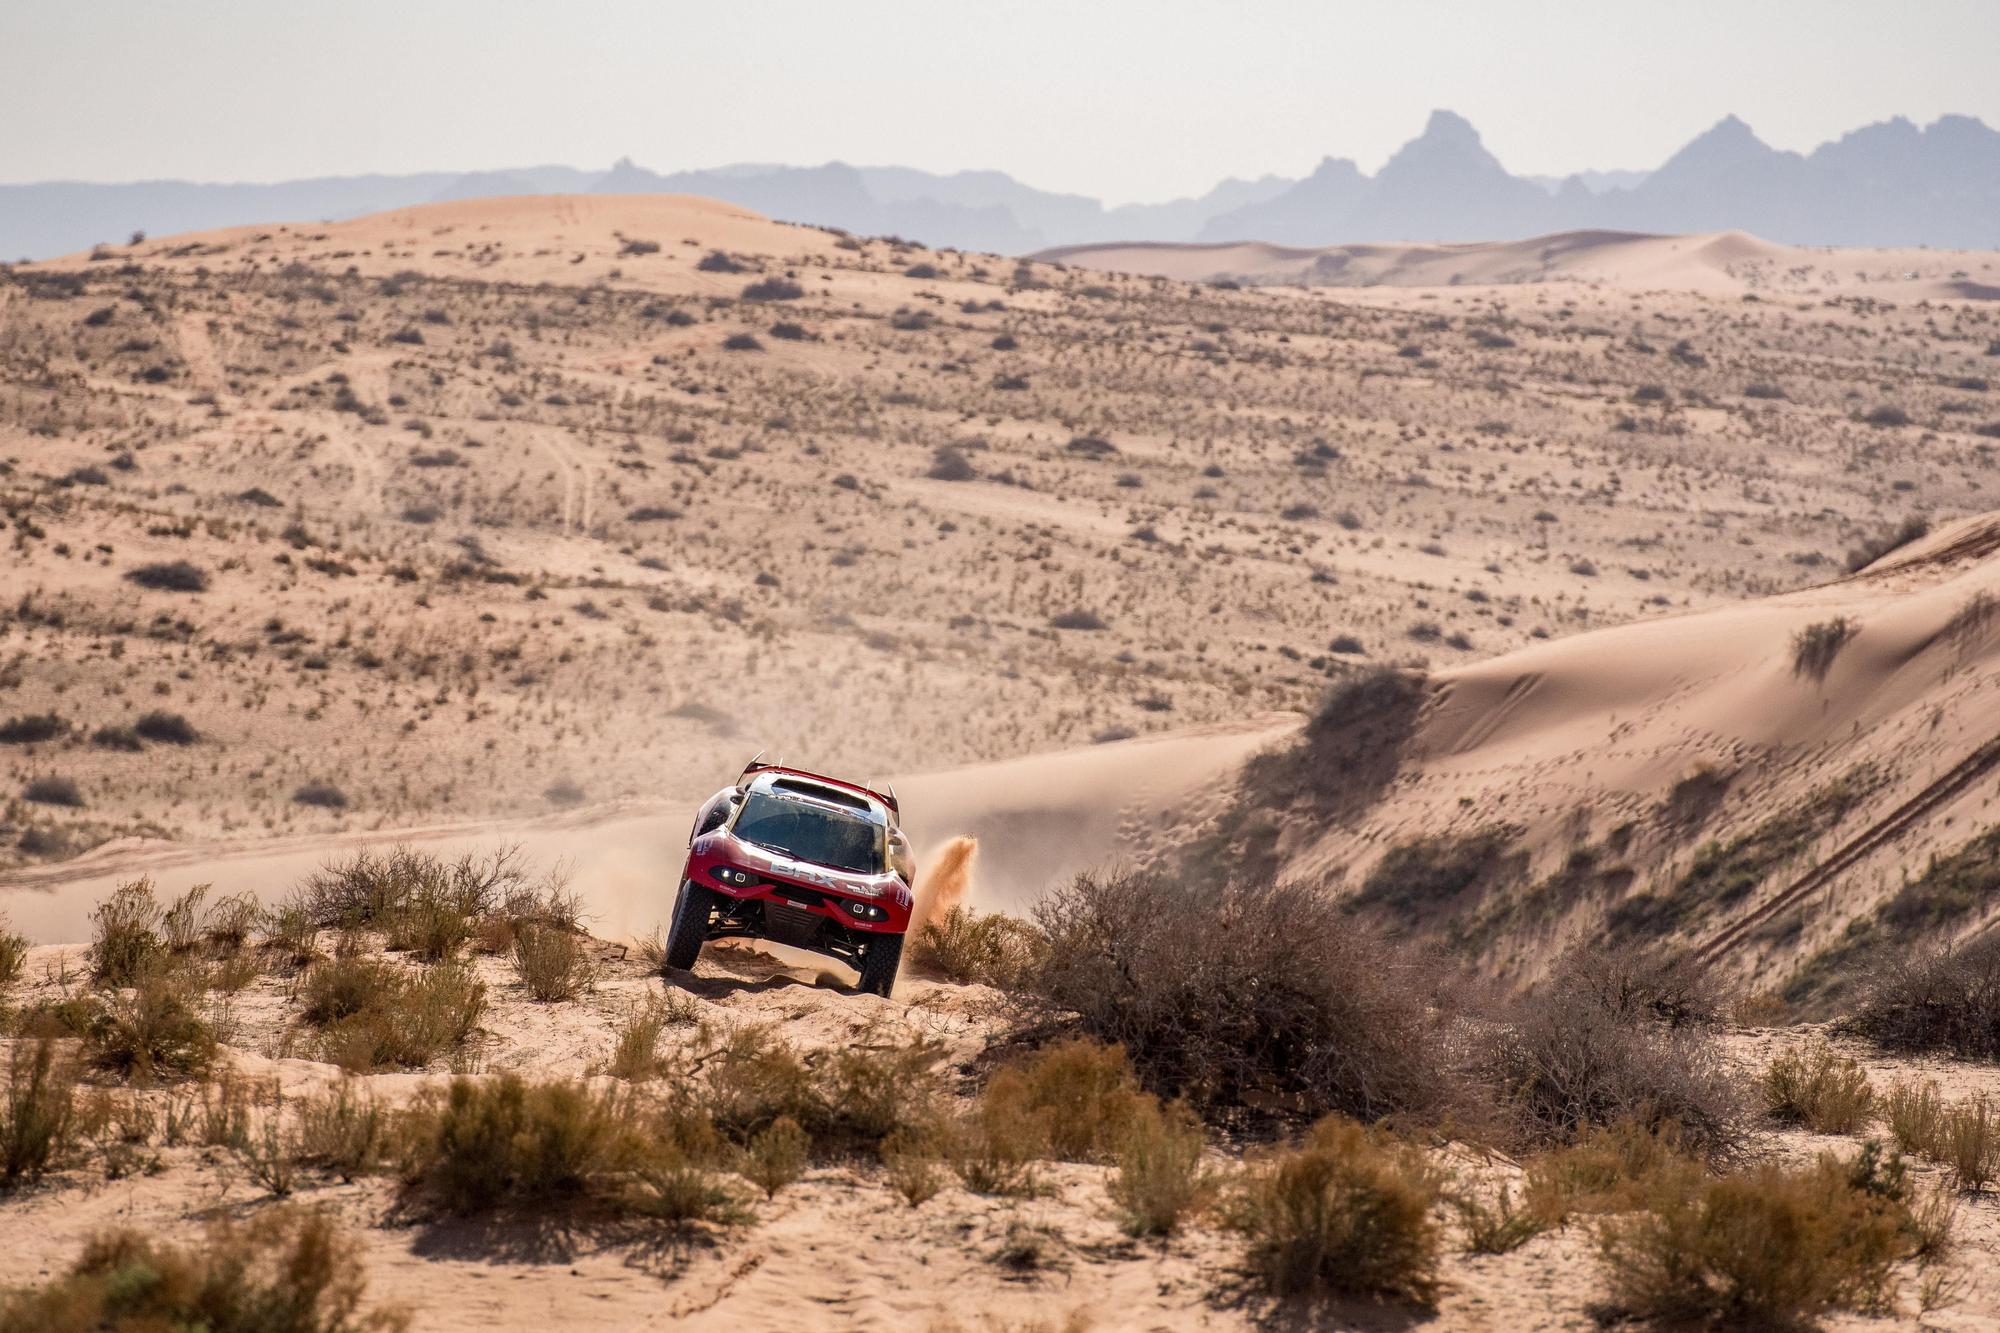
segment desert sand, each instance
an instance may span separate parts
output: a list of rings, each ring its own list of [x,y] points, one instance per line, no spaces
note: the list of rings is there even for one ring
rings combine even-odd
[[[757,752],[897,785],[921,849],[978,838],[971,906],[1025,914],[1048,884],[1093,866],[1166,864],[1243,814],[1245,760],[1291,742],[1328,689],[1377,664],[1422,676],[1425,710],[1378,803],[1339,822],[1282,799],[1253,826],[1286,875],[1360,893],[1395,848],[1493,835],[1490,870],[1408,926],[1523,984],[1569,941],[1608,932],[1702,949],[1757,996],[1817,1017],[1856,956],[1841,943],[1930,862],[1982,833],[2000,776],[1994,736],[1998,309],[1992,255],[1794,251],[1746,237],[1586,237],[1487,247],[1109,247],[1018,262],[786,225],[703,199],[598,197],[475,200],[357,220],[168,237],[8,270],[0,280],[0,491],[9,525],[0,660],[0,772],[0,912],[34,941],[22,1002],[71,986],[92,905],[129,878],[276,899],[326,857],[402,843],[446,853],[516,842],[539,864],[569,863],[607,972],[583,1002],[536,1004],[494,959],[480,1068],[580,1075],[600,1061],[624,1005],[673,984],[728,1021],[773,1021],[806,1046],[834,1049],[872,1020],[935,1034],[966,1062],[998,1031],[991,992],[908,975],[892,1002],[846,994],[844,970],[804,956],[715,950],[689,983],[665,983],[629,948],[662,921],[692,806]],[[1065,1166],[1051,1194],[1021,1203],[950,1190],[912,1212],[867,1174],[822,1167],[715,1248],[663,1257],[569,1238],[520,1254],[491,1237],[393,1225],[387,1183],[315,1184],[308,1193],[363,1227],[375,1291],[421,1310],[421,1327],[713,1325],[1239,1327],[1270,1311],[1221,1299],[1232,1261],[1214,1231],[1142,1247],[1107,1220],[1103,1167]],[[254,1217],[262,1195],[210,1153],[169,1148],[157,1174],[114,1181],[80,1172],[0,1208],[0,1238],[38,1275],[114,1219],[188,1236],[215,1210]],[[1451,1258],[1441,1327],[1585,1327],[1598,1290],[1589,1237],[1571,1228],[1503,1256]],[[286,1046],[287,983],[265,976],[232,1001],[231,1061],[302,1089],[334,1075]],[[1022,1221],[1064,1236],[1060,1268],[1024,1279],[984,1257]],[[1688,887],[1704,848],[1764,850],[1786,838],[1727,902]],[[1994,1090],[1989,1070],[1884,1058],[1853,1046],[1879,1078],[1939,1077],[1957,1097]],[[1728,1041],[1746,1071],[1814,1029],[1742,1027]],[[1967,1244],[1990,1255],[2000,1215],[1984,1195],[1965,1204]],[[1849,553],[1917,515],[1929,533],[1874,559]],[[2000,1295],[1976,1284],[1942,1325],[1978,1327]],[[1769,1128],[1758,1151],[1803,1161],[1819,1136]],[[877,1245],[905,1264],[886,1284],[853,1253]],[[391,1097],[450,1071],[372,1076]]]

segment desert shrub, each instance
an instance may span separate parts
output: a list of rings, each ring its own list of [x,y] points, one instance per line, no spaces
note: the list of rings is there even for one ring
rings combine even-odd
[[[1172,1235],[1188,1215],[1202,1208],[1214,1193],[1219,1178],[1201,1165],[1204,1139],[1201,1123],[1189,1108],[1179,1103],[1164,1107],[1151,1098],[1139,1102],[1126,1124],[1117,1152],[1117,1169],[1107,1187],[1124,1229],[1136,1237]]]
[[[1122,1046],[1145,1086],[1209,1109],[1267,1095],[1290,1099],[1310,1112],[1341,1110],[1372,1119],[1391,1113],[1439,1110],[1457,1097],[1449,1044],[1450,1006],[1441,1002],[1437,971],[1423,956],[1400,949],[1316,887],[1262,881],[1229,888],[1149,873],[1085,874],[1043,898],[1034,915],[1045,941],[1016,977],[1014,997],[1029,1021],[1071,1025],[1083,1035]]]
[[[1372,804],[1393,779],[1430,690],[1423,676],[1389,667],[1377,667],[1345,677],[1329,691],[1306,726],[1303,743],[1293,751],[1258,766],[1250,775],[1263,787],[1303,796],[1308,803],[1330,810],[1353,810]]]
[[[786,341],[806,341],[812,338],[810,331],[804,326],[792,321],[779,321],[772,324],[767,331],[771,337]]]
[[[144,714],[133,725],[132,730],[141,737],[160,743],[183,745],[194,744],[199,738],[199,734],[183,715],[154,709]]]
[[[593,1091],[585,1082],[527,1082],[510,1072],[482,1080],[455,1078],[445,1090],[426,1092],[409,1113],[404,1130],[402,1171],[406,1187],[445,1211],[462,1214],[488,1211],[502,1206],[534,1204],[580,1194],[595,1181],[630,1168],[640,1158],[640,1121],[627,1094],[614,1090]]]
[[[215,1333],[386,1333],[409,1326],[403,1314],[385,1311],[363,1312],[365,1281],[357,1244],[341,1234],[328,1214],[294,1207],[259,1213],[253,1226],[216,1222],[201,1245],[172,1246],[134,1230],[111,1231],[90,1241],[72,1269],[42,1286],[13,1292],[0,1303],[0,1333],[81,1333],[85,1330],[202,1330]]]
[[[84,1046],[93,1063],[140,1081],[149,1081],[158,1076],[198,1074],[208,1068],[216,1052],[217,1039],[213,1028],[196,1009],[196,994],[185,982],[157,972],[144,976],[128,991],[107,998],[84,1032]]]
[[[305,1097],[296,1102],[294,1148],[300,1162],[337,1174],[345,1182],[374,1170],[384,1159],[389,1148],[390,1116],[383,1106],[351,1079],[344,1079],[331,1088]]]
[[[1769,1165],[1717,1178],[1690,1171],[1665,1175],[1651,1192],[1644,1211],[1601,1223],[1598,1238],[1616,1308],[1651,1321],[1737,1328],[1798,1328],[1836,1310],[1872,1310],[1884,1305],[1892,1289],[1894,1265],[1912,1251],[1910,1216],[1899,1171],[1882,1168],[1877,1158],[1850,1165],[1827,1157],[1799,1171]]]
[[[351,1072],[367,1072],[386,1067],[423,1068],[442,1055],[463,1046],[485,1013],[486,988],[468,964],[441,963],[418,969],[396,969],[394,981],[375,988],[360,1009],[323,1027],[320,1044],[327,1059]]]
[[[1939,1147],[1946,1108],[1936,1083],[1903,1082],[1893,1085],[1881,1100],[1881,1114],[1900,1150],[1933,1157],[1941,1156]]]
[[[182,954],[192,951],[202,940],[203,905],[210,885],[202,884],[194,886],[171,903],[160,916],[160,927],[163,945],[170,954]]]
[[[1485,1255],[1510,1253],[1557,1224],[1532,1206],[1516,1203],[1511,1186],[1504,1182],[1492,1203],[1472,1190],[1453,1190],[1444,1199],[1458,1215],[1465,1234],[1465,1251],[1470,1254]]]
[[[68,722],[52,713],[12,717],[0,725],[0,744],[33,744],[59,739],[68,733]]]
[[[745,332],[739,332],[727,336],[722,343],[723,350],[734,351],[762,351],[762,343],[752,334]]]
[[[108,986],[128,986],[153,969],[164,955],[165,947],[158,933],[163,918],[150,880],[142,878],[121,885],[91,912],[93,938],[90,950],[93,979]]]
[[[1896,550],[1927,535],[1930,527],[1928,520],[1917,514],[1906,518],[1896,527],[1885,529],[1865,539],[1849,550],[1845,558],[1845,567],[1849,573],[1857,572]]]
[[[661,247],[657,241],[635,238],[621,238],[622,242],[618,253],[622,257],[638,257],[658,253]]]
[[[1780,1055],[1767,1067],[1762,1088],[1766,1110],[1775,1118],[1804,1125],[1818,1134],[1845,1134],[1855,1132],[1870,1122],[1876,1096],[1865,1071],[1856,1061],[1838,1055],[1822,1040]]]
[[[98,748],[121,751],[130,753],[143,751],[144,747],[139,735],[131,727],[117,726],[102,726],[91,733],[91,743]]]
[[[1950,1168],[1957,1188],[1969,1191],[1982,1191],[2000,1172],[2000,1114],[1984,1096],[1941,1109],[1937,1125],[1935,1145],[1929,1154]]]
[[[797,282],[781,277],[770,277],[745,285],[740,294],[741,300],[757,302],[785,301],[796,300],[804,296],[804,289]]]
[[[1890,1049],[1909,1051],[1946,1051],[1962,1057],[1988,1059],[2000,1058],[2000,936],[1984,935],[1955,946],[1923,946],[1887,959],[1872,979],[1848,1025],[1854,1031]]]
[[[1513,1021],[1491,1034],[1483,1065],[1524,1140],[1546,1144],[1571,1142],[1587,1130],[1631,1120],[1655,1131],[1672,1127],[1684,1149],[1708,1158],[1724,1158],[1736,1150],[1744,1132],[1741,1095],[1706,1024],[1694,1015],[1710,1009],[1698,973],[1660,965],[1640,954],[1579,947],[1559,958],[1541,989],[1520,1004]]]
[[[949,1126],[945,1135],[946,1160],[967,1190],[986,1195],[1022,1196],[1034,1192],[1037,1186],[1036,1162],[1047,1152],[1049,1121],[1018,1097],[992,1095],[991,1089],[973,1106],[962,1112]]]
[[[1836,616],[1800,629],[1792,639],[1792,663],[1794,676],[1807,677],[1817,682],[1824,680],[1841,650],[1854,635],[1857,628],[1846,616]]]
[[[8,1188],[23,1180],[35,1180],[74,1149],[80,1129],[74,1070],[52,1039],[16,1039],[10,1046],[4,1101],[0,1099],[0,1189]]]
[[[780,1117],[751,1138],[743,1149],[740,1170],[745,1177],[763,1191],[767,1198],[774,1197],[779,1190],[799,1179],[807,1167],[809,1141],[805,1132],[791,1117]]]
[[[978,474],[962,450],[952,445],[941,445],[934,450],[932,462],[925,475],[931,479],[955,482],[973,480]]]
[[[1535,1156],[1524,1174],[1523,1204],[1528,1213],[1548,1226],[1563,1226],[1574,1216],[1629,1212],[1641,1207],[1658,1178],[1677,1172],[1702,1172],[1704,1164],[1682,1152],[1677,1132],[1671,1125],[1659,1133],[1630,1120],[1582,1131],[1572,1143]]]
[[[1095,612],[1081,608],[1075,608],[1050,617],[1049,623],[1052,628],[1077,631],[1101,631],[1109,628],[1108,622]]]
[[[1128,1135],[1145,1096],[1122,1049],[1086,1039],[1070,1039],[1047,1046],[1019,1062],[996,1071],[983,1093],[988,1100],[1016,1103],[1026,1115],[1042,1119],[1049,1152],[1058,1159],[1082,1162],[1101,1161],[1113,1154]]]
[[[347,954],[312,965],[304,974],[299,984],[298,997],[301,1019],[313,1025],[326,1026],[384,1004],[399,996],[405,984],[405,970],[392,963],[358,954]]]
[[[941,915],[923,924],[908,954],[909,964],[915,969],[957,984],[1006,985],[1035,947],[1034,932],[1027,924],[1002,913],[978,913],[962,905],[954,905]]]
[[[170,562],[156,562],[138,566],[126,573],[125,579],[147,589],[196,593],[206,591],[210,582],[208,572],[184,559]]]
[[[700,1005],[690,998],[670,991],[665,994],[649,994],[644,1001],[629,1008],[615,1030],[613,1046],[604,1071],[629,1082],[641,1082],[659,1076],[670,1067],[658,1052],[659,1038],[668,1027],[693,1025],[700,1017]]]
[[[738,273],[745,272],[747,266],[737,261],[725,252],[720,250],[712,250],[696,263],[697,270],[705,272]]]
[[[945,1180],[934,1133],[896,1134],[884,1141],[880,1154],[886,1182],[912,1208],[919,1207],[937,1194]]]
[[[1229,1213],[1230,1223],[1245,1236],[1247,1268],[1278,1295],[1317,1291],[1431,1303],[1438,1289],[1440,1230],[1432,1213],[1444,1181],[1419,1148],[1380,1130],[1372,1130],[1339,1116],[1320,1120],[1304,1143],[1252,1164]]]
[[[1385,910],[1407,924],[1425,918],[1476,883],[1517,874],[1522,862],[1507,856],[1507,850],[1521,831],[1516,825],[1490,825],[1468,834],[1442,834],[1419,837],[1393,846],[1384,854],[1354,897],[1355,907]]]
[[[347,795],[338,787],[331,783],[323,781],[314,781],[303,784],[294,790],[291,798],[296,804],[325,809],[344,809],[348,803]]]
[[[574,999],[595,984],[599,970],[582,936],[556,926],[531,923],[514,934],[512,960],[517,974],[531,995],[539,1001],[548,1002]]]
[[[23,798],[30,802],[72,808],[82,808],[86,803],[80,788],[74,780],[65,776],[53,775],[33,779],[23,787]]]
[[[1881,405],[1869,411],[1863,419],[1867,424],[1877,427],[1900,427],[1909,425],[1912,419],[1906,410],[1894,405]]]
[[[0,915],[0,993],[18,980],[24,968],[30,944],[25,936],[8,928],[5,917]]]

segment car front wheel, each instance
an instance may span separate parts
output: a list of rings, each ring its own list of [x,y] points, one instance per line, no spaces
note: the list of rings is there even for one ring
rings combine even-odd
[[[890,996],[899,968],[904,939],[903,935],[879,935],[873,937],[861,962],[859,990],[886,998]]]
[[[690,881],[683,881],[673,910],[663,962],[666,968],[687,970],[693,967],[706,940],[711,916],[721,897],[717,892]]]

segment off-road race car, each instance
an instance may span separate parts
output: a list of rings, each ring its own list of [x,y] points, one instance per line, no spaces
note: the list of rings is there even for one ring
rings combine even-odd
[[[697,814],[668,933],[665,961],[669,968],[691,969],[706,941],[731,936],[763,939],[835,957],[860,972],[859,989],[886,997],[894,984],[914,903],[915,878],[910,845],[899,826],[900,812],[894,793],[752,759],[735,784],[711,796]]]

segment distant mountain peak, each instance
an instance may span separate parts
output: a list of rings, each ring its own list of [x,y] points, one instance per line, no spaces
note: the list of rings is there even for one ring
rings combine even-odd
[[[1436,109],[1431,112],[1421,136],[1421,140],[1444,141],[1476,149],[1483,147],[1480,136],[1474,126],[1465,117],[1446,109]]]

